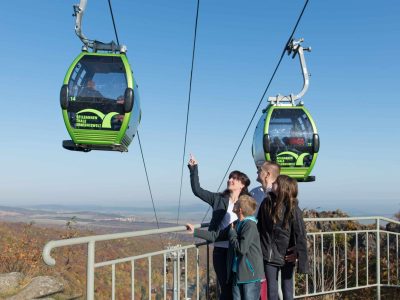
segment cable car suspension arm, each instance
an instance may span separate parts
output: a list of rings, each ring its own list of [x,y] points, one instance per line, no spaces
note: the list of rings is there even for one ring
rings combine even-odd
[[[75,23],[75,32],[76,34],[87,48],[93,49],[94,53],[99,50],[124,53],[127,51],[127,47],[124,45],[119,45],[112,41],[108,43],[104,43],[96,40],[90,40],[83,34],[82,29],[82,21],[83,15],[87,5],[87,0],[80,0],[80,3],[72,6],[74,11],[73,16],[76,18]]]
[[[309,86],[309,78],[310,76],[308,72],[306,64],[304,55],[304,51],[311,52],[311,47],[306,48],[302,48],[301,43],[305,40],[301,38],[296,42],[293,38],[288,44],[286,50],[289,56],[292,54],[293,59],[298,54],[299,58],[302,71],[303,79],[303,87],[301,91],[296,95],[291,94],[287,96],[278,95],[274,97],[268,97],[268,101],[279,105],[279,102],[284,102],[288,103],[289,101],[293,106],[295,101],[302,98],[307,91]]]

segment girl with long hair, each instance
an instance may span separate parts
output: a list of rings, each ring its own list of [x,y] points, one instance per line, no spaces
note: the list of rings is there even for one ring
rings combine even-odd
[[[308,262],[306,232],[302,216],[302,212],[298,205],[298,186],[296,180],[285,175],[279,175],[273,186],[273,190],[267,196],[261,204],[258,215],[258,226],[264,262],[264,269],[268,287],[267,291],[269,300],[278,300],[278,272],[281,271],[282,276],[281,280],[283,299],[288,300],[293,299],[293,274],[295,263],[298,262],[298,272],[303,273],[308,273]]]

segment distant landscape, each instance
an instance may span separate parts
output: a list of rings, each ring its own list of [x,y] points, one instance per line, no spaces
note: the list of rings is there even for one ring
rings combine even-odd
[[[33,205],[35,206],[23,207],[0,206],[0,221],[9,222],[21,222],[28,223],[32,222],[39,225],[56,225],[65,226],[66,223],[73,218],[75,225],[89,230],[103,228],[111,232],[133,230],[143,230],[157,227],[153,209],[140,207],[115,207],[76,205]],[[200,223],[206,212],[203,205],[193,205],[189,207],[181,210],[179,223],[184,224],[188,222],[195,223]],[[177,212],[176,207],[166,207],[157,212],[157,216],[160,227],[175,226],[177,221]]]
[[[88,205],[65,205],[43,204],[20,207],[6,206],[0,206],[0,222],[14,222],[31,223],[42,226],[54,226],[65,227],[66,223],[73,219],[74,226],[81,229],[99,231],[106,233],[110,233],[151,229],[157,228],[157,224],[153,209],[149,207],[119,207]],[[181,209],[180,213],[179,224],[191,223],[196,224],[202,222],[207,210],[207,206],[202,203],[189,205]],[[157,213],[158,224],[161,228],[164,227],[176,226],[177,220],[177,208],[173,206],[166,206],[158,208]],[[345,211],[346,215],[353,216],[367,216],[372,214],[364,214]],[[379,214],[383,216],[397,219],[396,211],[389,214]],[[210,215],[209,213],[205,221],[209,219]]]
[[[26,276],[20,287],[28,283],[36,276],[53,276],[64,283],[63,293],[53,299],[85,299],[86,261],[86,249],[84,244],[72,247],[65,247],[54,250],[53,254],[57,261],[57,265],[53,268],[45,265],[42,258],[42,251],[45,244],[49,241],[92,235],[130,231],[134,231],[157,228],[153,210],[133,208],[119,208],[112,212],[110,208],[98,207],[75,207],[42,205],[28,208],[0,206],[0,274],[6,274],[12,272],[19,272]],[[152,236],[141,237],[96,243],[96,260],[107,260],[158,251],[169,245],[184,244],[191,244],[194,240],[191,234],[185,232],[181,234],[169,234],[157,235],[156,239]],[[120,264],[117,269],[118,275],[118,288],[116,293],[117,299],[127,299],[130,294],[130,264]],[[96,299],[110,299],[111,284],[109,268],[102,268],[96,274]],[[147,259],[136,261],[136,268],[137,276],[135,292],[135,297],[146,297],[148,284],[147,279]],[[162,291],[162,270],[158,270],[156,266],[162,266],[159,256],[154,261],[153,285],[152,294],[161,299]],[[176,226],[176,218],[173,211],[159,215],[159,227],[167,227]],[[191,285],[191,293],[194,293],[195,267],[195,260],[190,260],[188,278]],[[0,300],[16,294],[17,290],[10,289],[0,293]],[[168,295],[172,284],[172,273],[168,273]],[[205,262],[205,249],[201,249],[201,263]],[[200,271],[203,285],[205,268],[203,266]],[[182,223],[191,220],[185,219]],[[194,255],[193,250],[190,255]]]
[[[53,251],[53,255],[57,262],[55,268],[45,265],[42,258],[42,251],[45,244],[51,240],[56,240],[108,233],[152,229],[157,228],[152,209],[127,207],[121,208],[79,206],[41,205],[27,208],[0,206],[0,274],[19,272],[26,276],[21,287],[37,276],[51,276],[64,283],[64,290],[56,299],[85,299],[86,263],[86,245],[59,248]],[[100,242],[96,243],[96,261],[104,261],[158,251],[169,245],[188,245],[194,242],[193,235],[184,232],[176,235],[171,233],[158,236],[148,236]],[[370,230],[371,234],[347,235],[347,263],[352,266],[358,255],[363,262],[368,257],[372,271],[375,267],[373,261],[375,256],[376,240],[372,233],[376,225],[369,222],[346,221],[342,223],[306,223],[307,232],[355,230]],[[336,267],[343,274],[344,255],[343,234],[337,234],[335,250],[337,254],[332,254],[332,239],[326,237],[324,243],[325,273],[333,274],[333,257],[338,257]],[[126,299],[130,296],[131,264],[123,263],[117,266],[118,284],[116,292],[117,299]],[[135,296],[139,299],[148,299],[147,260],[143,259],[135,263],[137,274],[135,281]],[[105,267],[96,272],[95,287],[96,299],[110,299],[111,283],[110,268]],[[163,291],[162,262],[159,258],[154,260],[152,276],[153,287],[151,292],[155,299],[162,299]],[[388,260],[384,254],[381,258],[382,278],[396,279],[396,262],[392,254]],[[185,209],[182,213],[181,225],[188,221],[198,223],[205,213],[204,207],[193,207],[193,211]],[[339,210],[331,211],[308,210],[304,212],[304,217],[314,218],[337,217],[348,217],[346,213]],[[176,211],[168,208],[158,215],[160,227],[176,226]],[[205,291],[206,266],[206,249],[200,247],[200,277],[201,293]],[[193,296],[196,276],[194,259],[188,259],[188,277],[191,295]],[[349,286],[355,286],[355,273],[365,274],[365,265],[360,265],[359,271],[351,267],[347,269]],[[370,299],[373,293],[371,289],[354,291],[359,299]],[[389,244],[387,239],[382,242],[382,254],[388,251],[395,253],[396,243]],[[304,278],[297,276],[297,292],[303,293],[305,288]],[[398,233],[398,225],[381,224],[381,230],[387,230]],[[17,294],[17,290],[10,289],[0,294],[0,299]],[[172,290],[172,272],[168,272],[167,276],[168,295]],[[314,241],[308,240],[310,250],[321,242],[318,237]],[[376,272],[371,271],[367,277],[370,282],[376,281]],[[331,279],[329,275],[324,282],[325,288],[332,285]],[[400,220],[400,211],[393,217]],[[349,291],[349,300],[356,295]],[[318,280],[315,284],[319,290],[321,284]],[[316,265],[321,263],[316,254]],[[321,277],[317,267],[317,278]],[[357,243],[361,248],[356,252]],[[369,249],[366,253],[366,240]],[[341,276],[340,285],[344,282]],[[364,281],[365,275],[360,275]]]

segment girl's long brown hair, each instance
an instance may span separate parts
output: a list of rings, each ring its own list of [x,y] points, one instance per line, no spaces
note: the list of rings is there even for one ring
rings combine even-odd
[[[286,175],[279,175],[276,181],[277,187],[277,196],[275,206],[269,207],[269,214],[275,224],[282,220],[284,228],[288,228],[289,222],[293,217],[295,208],[298,203],[297,197],[298,195],[298,186],[296,180]],[[283,214],[283,220],[281,219]]]

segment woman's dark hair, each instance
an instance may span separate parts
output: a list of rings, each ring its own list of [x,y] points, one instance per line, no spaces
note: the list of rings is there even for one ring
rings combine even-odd
[[[244,195],[250,195],[248,191],[248,188],[251,182],[247,175],[244,173],[237,170],[235,170],[230,173],[228,178],[231,179],[231,178],[238,179],[244,186],[241,191],[239,195],[239,196]],[[225,189],[222,193],[223,196],[228,197],[230,196],[231,192],[229,189]]]
[[[276,202],[274,207],[269,207],[269,214],[275,224],[282,220],[283,222],[283,227],[288,228],[289,222],[293,217],[295,208],[298,202],[297,198],[298,192],[298,186],[296,180],[286,175],[279,175],[276,181],[277,187],[277,192]]]

